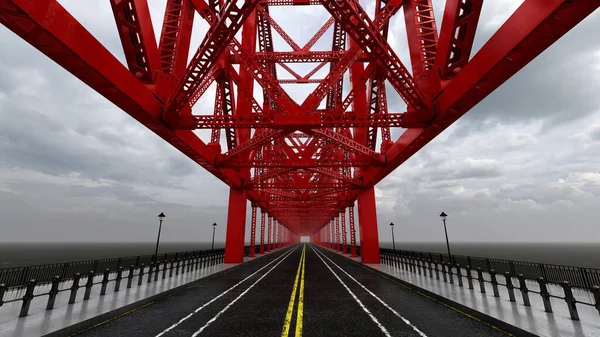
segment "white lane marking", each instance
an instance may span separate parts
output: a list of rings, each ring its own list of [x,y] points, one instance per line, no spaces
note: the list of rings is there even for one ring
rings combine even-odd
[[[299,247],[296,247],[288,253],[280,256],[265,265],[258,270],[231,287],[214,298],[208,302],[196,309],[191,313],[158,334],[154,337],[158,337],[162,336],[182,323],[200,311],[232,290],[270,265],[280,259],[288,256]]]
[[[311,249],[313,249],[313,250],[319,258],[338,280],[350,294],[363,310],[380,329],[387,337],[391,337],[390,333],[387,330],[377,319],[364,305],[356,296],[339,277],[320,256],[311,245]]]
[[[426,337],[428,336],[421,331],[407,319],[402,316],[395,310],[377,296],[358,281],[333,261],[323,253],[319,252],[321,254],[334,265],[366,291],[388,309],[407,324],[416,332],[422,337]]]
[[[222,310],[218,313],[212,318],[202,327],[191,336],[196,337],[212,323],[216,321],[220,315],[221,315],[226,311],[236,302],[241,298],[251,289],[265,277],[280,264],[291,254],[287,254],[285,257],[270,269],[251,285],[248,288],[232,301]]]

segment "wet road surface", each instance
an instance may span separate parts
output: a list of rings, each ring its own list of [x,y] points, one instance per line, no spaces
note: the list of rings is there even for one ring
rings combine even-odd
[[[298,336],[508,336],[504,332],[427,298],[335,253],[310,244],[301,244],[278,251],[228,270],[219,277],[207,281],[184,291],[162,299],[77,334],[81,336]]]

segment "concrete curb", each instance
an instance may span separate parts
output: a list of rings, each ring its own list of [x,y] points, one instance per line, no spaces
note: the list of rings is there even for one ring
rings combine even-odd
[[[521,337],[539,337],[537,335],[491,316],[459,303],[435,293],[420,287],[391,275],[378,270],[366,264],[355,261],[348,257],[341,254],[336,254],[347,259],[352,263],[359,265],[377,274],[393,279],[407,288],[415,292],[419,293],[455,309],[504,331],[513,335]],[[328,251],[330,249],[324,249]]]
[[[135,310],[158,300],[165,298],[174,294],[188,289],[229,272],[238,268],[243,265],[257,260],[272,253],[271,253],[258,256],[252,260],[215,273],[162,292],[138,301],[105,313],[55,331],[45,335],[42,337],[59,337],[76,335],[98,324]],[[279,252],[284,251],[294,246],[291,246],[280,249]]]

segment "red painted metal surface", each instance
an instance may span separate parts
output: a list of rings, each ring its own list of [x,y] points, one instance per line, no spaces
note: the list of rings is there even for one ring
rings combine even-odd
[[[164,22],[157,42],[147,0],[110,0],[126,62],[125,66],[55,0],[0,0],[0,22],[19,36],[228,185],[230,189],[225,262],[242,262],[247,200],[252,201],[251,251],[254,255],[257,208],[261,210],[260,253],[264,253],[266,216],[268,220],[266,251],[299,240],[299,235],[310,235],[312,240],[337,249],[346,241],[345,219],[338,228],[339,218],[348,207],[351,254],[356,256],[356,234],[360,237],[362,261],[379,263],[374,186],[568,31],[600,6],[598,0],[526,0],[475,55],[471,55],[483,0],[446,0],[441,26],[436,23],[431,0],[375,0],[375,14],[371,18],[356,0],[289,0],[245,1],[165,0]],[[332,15],[301,48],[278,23],[281,19],[269,12],[269,6],[322,6]],[[402,63],[387,40],[389,19],[398,13],[404,17],[411,62],[410,70]],[[191,109],[214,82],[217,87],[213,113],[194,114]],[[303,102],[297,102],[281,87],[284,82],[299,86],[309,83],[319,83]],[[199,46],[190,46],[195,12],[210,25]],[[386,83],[407,103],[406,111],[388,112]],[[332,30],[331,50],[312,50],[328,30]],[[276,50],[272,34],[280,35],[293,51]],[[293,70],[291,63],[313,63],[312,70],[303,75]],[[211,138],[206,144],[194,133],[196,129],[211,129]],[[276,65],[292,75],[292,79],[279,79]],[[312,78],[319,70],[330,70],[324,78]],[[391,139],[391,129],[401,130],[398,140]],[[354,204],[358,209],[358,234],[355,227]],[[263,97],[254,98],[256,82]],[[348,89],[343,80],[346,73],[351,76]],[[234,36],[241,31],[241,42]]]

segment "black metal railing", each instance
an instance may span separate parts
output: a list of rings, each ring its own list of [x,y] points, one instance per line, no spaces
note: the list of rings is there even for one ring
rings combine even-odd
[[[512,277],[517,277],[520,273],[528,280],[536,280],[541,277],[545,279],[547,283],[560,284],[565,281],[568,281],[572,287],[591,290],[596,285],[600,285],[600,269],[567,266],[517,261],[501,259],[487,258],[458,255],[452,255],[452,259],[446,254],[401,250],[396,250],[396,253],[404,256],[424,260],[428,260],[447,263],[451,262],[453,266],[459,265],[464,266],[469,266],[475,270],[480,267],[483,272],[488,272],[493,269],[497,274],[504,274],[508,271]],[[387,249],[382,249],[380,251],[393,252],[393,250]]]
[[[540,295],[546,312],[553,312],[550,298],[563,299],[567,304],[570,315],[573,320],[579,320],[577,304],[595,307],[600,315],[600,270],[594,269],[496,259],[438,254],[400,250],[385,249],[380,248],[381,262],[409,272],[432,278],[440,279],[440,273],[444,282],[455,284],[455,277],[459,287],[463,287],[465,278],[469,289],[474,290],[474,283],[478,283],[480,293],[486,293],[486,283],[492,286],[493,297],[500,297],[499,286],[505,286],[510,302],[516,302],[515,289],[519,291],[524,305],[530,307],[529,293]],[[573,287],[592,292],[594,303],[584,300],[576,299],[573,293]],[[553,294],[548,290],[548,285],[557,285],[562,288],[564,296]],[[538,290],[529,289],[526,281],[536,282]]]
[[[22,301],[20,317],[27,316],[32,299],[37,297],[48,296],[46,309],[53,309],[59,292],[70,292],[68,303],[71,304],[75,302],[80,288],[85,288],[83,300],[89,300],[94,285],[101,285],[100,295],[106,295],[109,283],[113,283],[113,292],[118,292],[122,287],[131,288],[135,281],[139,287],[144,283],[157,282],[159,278],[164,279],[195,271],[222,263],[224,258],[224,249],[193,251],[163,254],[158,256],[150,255],[69,262],[64,263],[0,269],[0,307],[7,303]],[[248,255],[250,246],[245,246],[244,255]]]

